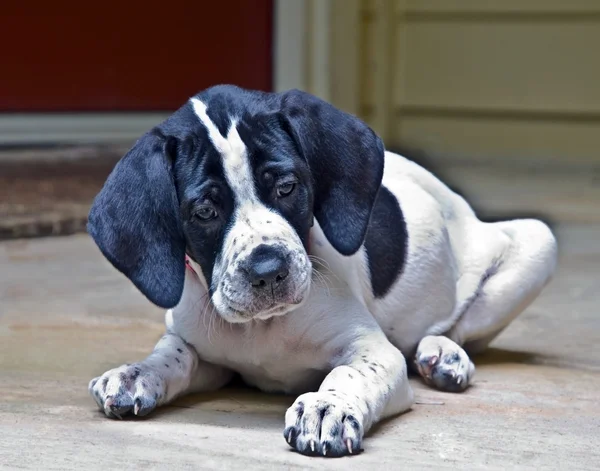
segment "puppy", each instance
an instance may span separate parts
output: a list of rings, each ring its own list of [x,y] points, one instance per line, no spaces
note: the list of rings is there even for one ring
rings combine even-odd
[[[158,126],[142,136],[116,166],[90,209],[88,229],[103,255],[153,303],[166,309],[166,333],[145,360],[113,369],[90,381],[89,389],[101,410],[112,419],[129,413],[142,416],[186,393],[221,389],[237,372],[248,383],[264,390],[300,395],[285,415],[284,438],[299,453],[332,457],[360,452],[364,434],[380,419],[406,411],[414,401],[407,377],[406,357],[428,385],[446,391],[462,391],[471,383],[475,368],[467,353],[480,351],[538,296],[556,268],[556,242],[549,228],[538,220],[516,220],[490,224],[479,221],[467,202],[427,171],[399,155],[385,151],[382,141],[364,122],[300,90],[274,95],[222,84],[199,93]]]

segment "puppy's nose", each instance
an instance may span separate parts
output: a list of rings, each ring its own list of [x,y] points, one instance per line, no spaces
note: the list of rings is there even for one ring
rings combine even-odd
[[[254,249],[249,258],[246,268],[249,280],[253,287],[258,288],[274,286],[282,282],[289,274],[288,264],[285,255],[281,249],[263,244]]]

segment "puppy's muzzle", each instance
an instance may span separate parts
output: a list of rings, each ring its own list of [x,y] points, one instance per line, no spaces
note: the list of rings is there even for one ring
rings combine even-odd
[[[289,274],[289,263],[287,259],[286,254],[282,248],[263,244],[254,249],[243,265],[240,267],[247,281],[255,292],[266,291],[271,293],[277,288],[285,284]]]
[[[267,244],[260,244],[252,249],[250,253],[242,260],[228,262],[236,266],[230,268],[231,272],[225,274],[223,281],[219,282],[218,289],[215,294],[217,308],[226,319],[232,322],[245,322],[255,318],[264,320],[274,316],[283,315],[299,306],[303,302],[310,287],[310,279],[311,267],[307,257],[300,253],[298,249],[292,249],[282,244],[273,245]]]

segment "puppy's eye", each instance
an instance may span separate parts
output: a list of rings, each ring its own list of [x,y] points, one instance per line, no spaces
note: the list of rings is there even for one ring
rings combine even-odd
[[[215,209],[211,206],[206,205],[198,208],[194,213],[194,217],[202,221],[208,221],[213,219],[217,217],[217,213]]]
[[[288,196],[293,192],[296,186],[296,182],[287,182],[279,185],[278,184],[277,191],[277,196],[280,198]]]

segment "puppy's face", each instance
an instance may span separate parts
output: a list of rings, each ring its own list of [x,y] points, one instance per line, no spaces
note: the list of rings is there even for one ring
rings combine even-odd
[[[192,105],[199,132],[187,138],[179,148],[175,159],[174,172],[188,254],[200,266],[217,312],[229,322],[242,322],[252,319],[264,319],[285,313],[301,304],[309,291],[312,270],[305,245],[313,218],[313,189],[310,170],[287,133],[281,131],[271,115],[237,116],[229,114],[227,108],[212,112],[203,101],[193,98]]]
[[[95,201],[89,215],[88,230],[107,259],[124,274],[155,304],[169,308],[179,303],[184,286],[186,253],[205,282],[216,311],[229,322],[243,322],[285,314],[303,302],[309,294],[312,270],[307,249],[309,232],[315,217],[332,246],[343,255],[354,254],[362,245],[383,172],[383,145],[377,136],[361,121],[310,95],[297,91],[275,94],[248,91],[232,86],[217,86],[199,93],[169,118],[141,138],[116,166]]]

